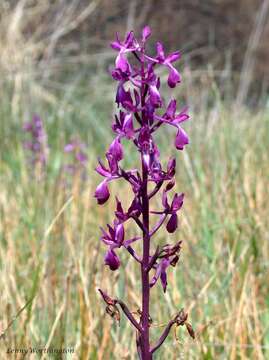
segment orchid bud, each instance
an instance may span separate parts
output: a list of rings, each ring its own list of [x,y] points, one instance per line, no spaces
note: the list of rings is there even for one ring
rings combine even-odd
[[[151,34],[151,30],[149,26],[145,26],[142,33],[142,41],[144,42],[149,38]]]

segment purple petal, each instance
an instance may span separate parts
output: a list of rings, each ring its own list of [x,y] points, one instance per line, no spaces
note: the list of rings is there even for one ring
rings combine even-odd
[[[130,139],[133,138],[134,134],[135,134],[133,126],[133,123],[132,114],[126,114],[124,121],[123,128],[123,132],[125,133],[126,137]]]
[[[118,106],[124,101],[125,97],[125,91],[123,86],[121,82],[118,86],[116,95],[116,99],[115,102],[116,102]]]
[[[150,283],[151,288],[153,286],[154,286],[158,279],[160,277],[164,292],[166,292],[167,283],[167,279],[166,270],[167,268],[170,264],[169,260],[164,258],[161,261],[158,265],[154,276],[153,277]]]
[[[190,142],[189,141],[188,137],[185,131],[180,127],[178,127],[178,130],[175,141],[175,145],[178,150],[183,150],[185,145],[186,145]]]
[[[155,109],[155,108],[150,101],[147,101],[146,105],[144,106],[146,107],[145,110],[145,115],[148,120],[153,121],[153,117]]]
[[[157,42],[156,46],[157,52],[157,59],[162,62],[166,59],[165,58],[163,46],[160,42]]]
[[[141,213],[141,205],[139,200],[137,196],[135,196],[129,208],[128,209],[128,215],[131,216],[139,216]]]
[[[176,110],[176,100],[174,99],[172,99],[169,103],[165,113],[164,116],[165,118],[170,119],[174,119]]]
[[[127,74],[123,72],[119,69],[113,69],[111,72],[111,74],[114,80],[119,81],[128,80],[128,74]]]
[[[132,98],[130,102],[130,100],[124,101],[123,101],[122,105],[126,110],[131,112],[135,112],[137,111],[137,107],[133,105],[133,103]]]
[[[166,191],[163,191],[162,198],[162,204],[165,209],[169,208],[168,200],[167,199],[167,195]]]
[[[170,158],[172,159],[169,159],[167,166],[167,173],[169,177],[171,177],[175,175],[176,161],[176,159],[174,158]]]
[[[147,153],[143,153],[142,159],[143,163],[143,167],[144,165],[146,169],[149,169],[150,165],[150,155]]]
[[[170,264],[170,261],[164,258],[161,263],[161,273],[160,277],[164,292],[166,292],[167,283],[167,279],[166,270]]]
[[[117,41],[115,41],[110,44],[112,49],[119,51],[120,51],[122,47],[120,43]]]
[[[178,218],[176,213],[173,213],[170,218],[166,226],[167,231],[170,233],[174,233],[176,230],[178,226]]]
[[[172,88],[174,88],[177,84],[178,83],[179,83],[181,79],[179,73],[173,66],[169,66],[170,69],[169,74],[168,81],[168,85]]]
[[[129,72],[130,66],[127,60],[123,54],[121,53],[120,52],[118,56],[117,56],[115,64],[117,69],[119,69],[123,72],[125,72],[123,73]]]
[[[98,160],[99,164],[95,169],[100,175],[106,177],[110,177],[111,175],[111,173],[106,168],[103,164],[99,158]]]
[[[150,100],[152,105],[156,107],[160,107],[162,102],[160,94],[156,86],[155,85],[151,85],[149,86]]]
[[[126,216],[123,209],[122,205],[119,199],[116,196],[116,207],[115,214],[117,218],[121,221],[125,221],[126,220]]]
[[[151,281],[150,282],[150,287],[153,287],[156,283],[161,274],[161,263],[159,263],[157,267],[156,271]]]
[[[95,168],[95,169],[97,173],[98,173],[102,176],[106,177],[110,177],[111,175],[111,173],[104,168],[99,165]]]
[[[148,145],[149,142],[151,137],[149,128],[147,127],[143,127],[140,131],[138,139],[138,143],[142,146]]]
[[[135,237],[134,237],[123,242],[125,243],[123,244],[125,247],[129,247],[128,246],[136,241],[141,239],[141,237],[137,236]]]
[[[174,187],[175,183],[175,179],[173,179],[166,185],[165,192],[171,191],[170,190]]]
[[[131,32],[127,33],[124,43],[125,43],[125,47],[128,48],[133,46],[134,40],[134,35],[133,31],[129,31]]]
[[[96,198],[99,205],[101,205],[105,203],[108,199],[110,195],[107,184],[107,181],[105,180],[99,184],[96,189],[94,197]]]
[[[149,38],[151,34],[151,30],[149,26],[148,25],[143,28],[142,37],[143,42],[144,42]]]
[[[105,265],[108,265],[110,269],[110,270],[114,271],[118,269],[120,266],[120,261],[113,249],[109,249],[106,254],[104,259],[105,263]]]
[[[109,148],[108,154],[109,153],[113,156],[116,161],[119,161],[123,159],[123,149],[119,139],[119,137],[116,137],[111,144]]]
[[[116,195],[116,211],[122,213],[120,214],[124,214],[123,208],[121,202]]]
[[[108,224],[107,225],[107,226],[109,230],[109,233],[112,240],[113,238],[113,242],[115,242],[115,231],[113,227]]]
[[[103,241],[106,245],[113,246],[114,244],[114,242],[111,237],[110,234],[109,234],[101,227],[102,234],[100,238],[102,242]]]
[[[109,163],[110,172],[111,174],[109,175],[117,175],[118,171],[118,161],[113,154],[112,154],[108,152],[106,155],[108,163]]]
[[[130,92],[131,91],[125,91],[124,87],[121,81],[117,89],[116,98],[116,102],[118,105],[119,107],[119,104],[123,104],[125,102],[130,102],[131,104],[133,103],[132,98]]]
[[[174,124],[178,124],[183,122],[189,119],[189,115],[186,113],[188,109],[186,106],[178,115],[177,114],[173,121]]]
[[[116,226],[115,237],[115,242],[120,246],[121,246],[124,240],[124,228],[122,223],[120,223],[120,224]]]
[[[171,206],[171,210],[174,212],[178,211],[183,205],[184,197],[184,193],[180,193],[182,194],[175,194],[175,195],[172,202]]]
[[[167,58],[165,60],[166,63],[172,63],[178,60],[181,56],[180,52],[178,51],[175,52],[167,56]]]

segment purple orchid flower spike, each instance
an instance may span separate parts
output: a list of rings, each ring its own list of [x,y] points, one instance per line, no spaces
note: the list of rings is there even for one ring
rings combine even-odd
[[[30,135],[30,140],[24,143],[24,148],[28,150],[30,154],[30,162],[33,167],[40,166],[43,170],[46,165],[48,161],[48,156],[49,150],[47,142],[47,136],[42,119],[38,115],[34,115],[30,122],[26,122],[23,126],[23,130]]]
[[[175,193],[170,199],[170,194],[175,186],[176,160],[173,156],[164,167],[161,162],[161,149],[156,144],[155,133],[161,130],[163,126],[169,125],[176,129],[174,144],[177,150],[183,150],[189,142],[189,138],[181,124],[189,118],[186,107],[177,113],[177,101],[173,99],[166,105],[161,93],[161,82],[156,72],[157,66],[164,66],[168,71],[167,83],[170,88],[177,86],[181,80],[180,75],[174,64],[180,57],[180,52],[175,52],[166,56],[161,42],[156,43],[157,54],[154,58],[146,53],[146,46],[152,30],[147,25],[143,30],[139,42],[132,31],[128,33],[122,42],[117,34],[116,40],[111,45],[117,53],[115,67],[111,72],[112,76],[118,83],[115,99],[119,112],[115,115],[112,127],[115,136],[106,153],[106,165],[100,159],[96,170],[104,179],[97,187],[94,195],[99,205],[105,204],[110,198],[108,184],[113,181],[122,179],[128,183],[133,194],[132,203],[124,210],[120,199],[116,197],[115,218],[112,225],[107,225],[107,230],[102,229],[101,241],[107,248],[103,262],[113,271],[118,271],[121,267],[120,253],[124,248],[141,268],[142,293],[141,298],[142,309],[138,311],[139,320],[135,319],[125,303],[118,299],[112,299],[103,291],[99,289],[106,306],[107,313],[119,321],[119,306],[137,332],[137,348],[139,359],[148,360],[152,359],[155,352],[164,342],[172,326],[185,325],[190,335],[194,338],[194,333],[190,324],[186,322],[187,314],[181,309],[168,324],[156,344],[152,345],[150,339],[150,294],[156,284],[161,283],[164,293],[168,288],[168,279],[169,269],[178,263],[181,246],[181,241],[173,245],[158,246],[154,251],[152,237],[165,225],[168,233],[174,233],[178,229],[179,217],[179,212],[183,205],[184,194]],[[124,169],[121,164],[124,157],[123,144],[130,140],[140,157],[140,169]],[[158,210],[150,210],[150,200],[161,192],[162,186],[162,208]],[[133,221],[141,235],[130,238],[126,234],[125,228]],[[136,240],[142,242],[142,253],[138,254],[134,249],[133,244]],[[160,217],[151,228],[150,216]]]

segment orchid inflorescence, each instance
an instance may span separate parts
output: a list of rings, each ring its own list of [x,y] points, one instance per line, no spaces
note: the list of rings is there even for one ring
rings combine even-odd
[[[47,141],[47,136],[42,119],[38,115],[34,115],[31,121],[24,123],[23,128],[25,132],[30,134],[30,139],[24,143],[24,148],[28,150],[30,155],[30,161],[31,165],[35,166],[39,165],[39,166],[43,167],[47,164],[48,158],[48,153],[49,151]]]
[[[151,347],[149,335],[151,320],[149,310],[150,290],[160,278],[164,293],[167,288],[167,271],[169,267],[177,265],[181,248],[181,240],[173,245],[169,244],[158,246],[152,251],[152,238],[166,222],[166,228],[169,233],[174,233],[178,226],[178,213],[183,205],[184,194],[175,194],[170,202],[168,194],[175,186],[176,159],[172,158],[168,161],[167,166],[163,168],[160,161],[160,152],[154,139],[154,134],[165,125],[170,125],[176,129],[174,144],[176,149],[181,150],[189,143],[188,136],[180,125],[189,118],[186,108],[176,112],[177,102],[172,98],[166,107],[160,92],[161,81],[156,72],[157,65],[163,65],[169,72],[167,83],[170,88],[176,87],[180,81],[180,74],[173,65],[180,57],[180,52],[175,52],[166,56],[161,42],[157,42],[156,48],[157,52],[156,56],[149,56],[146,52],[146,43],[151,34],[151,29],[147,25],[142,32],[142,37],[139,42],[132,31],[128,33],[124,41],[120,41],[119,37],[111,44],[112,48],[118,52],[114,68],[111,73],[114,80],[118,81],[118,85],[115,100],[119,110],[112,124],[112,129],[116,136],[106,152],[107,166],[100,159],[96,171],[105,178],[96,188],[95,194],[98,204],[102,205],[106,203],[110,196],[109,183],[114,180],[123,179],[130,184],[133,194],[133,199],[127,211],[124,211],[121,201],[116,197],[115,218],[112,225],[107,225],[107,230],[102,228],[101,240],[108,247],[103,261],[113,272],[120,268],[121,263],[118,253],[120,248],[125,248],[128,252],[141,267],[142,295],[142,308],[139,312],[138,320],[123,302],[118,299],[113,299],[104,291],[99,289],[103,299],[107,305],[107,313],[118,320],[120,319],[119,306],[136,329],[137,333],[137,348],[140,359],[152,359],[153,354],[162,344],[168,335],[172,325],[185,325],[193,338],[191,324],[185,324],[188,315],[182,310],[170,321],[156,344]],[[125,138],[133,143],[141,158],[141,169],[124,170],[119,163],[124,157],[122,142]],[[142,235],[126,239],[125,225],[128,220],[133,220],[141,231]],[[150,201],[157,193],[162,191],[162,208],[157,211],[150,211]],[[137,241],[142,241],[143,252],[141,256],[135,251],[133,245]],[[150,216],[160,216],[156,224],[150,229]],[[182,320],[182,311],[184,315]]]

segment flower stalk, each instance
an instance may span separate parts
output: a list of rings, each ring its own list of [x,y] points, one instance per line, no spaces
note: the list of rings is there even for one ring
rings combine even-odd
[[[143,29],[141,41],[137,40],[132,31],[128,33],[124,41],[120,41],[118,37],[111,45],[118,53],[112,73],[112,77],[118,82],[116,97],[115,101],[119,109],[111,128],[116,136],[106,153],[107,166],[100,159],[96,171],[105,179],[96,187],[95,196],[99,205],[105,204],[110,197],[109,182],[121,179],[129,184],[133,193],[133,199],[127,211],[123,209],[120,199],[116,198],[115,218],[112,225],[107,224],[107,230],[101,228],[102,233],[101,241],[108,247],[103,262],[113,271],[120,269],[121,263],[118,253],[120,248],[125,248],[135,261],[139,264],[141,273],[141,310],[136,311],[137,319],[122,300],[112,298],[103,291],[99,290],[107,306],[106,311],[115,321],[120,321],[120,307],[131,324],[136,330],[138,355],[141,360],[151,360],[155,352],[164,342],[173,326],[180,326],[185,325],[190,335],[194,338],[194,333],[190,324],[186,323],[187,315],[183,309],[170,321],[155,345],[151,346],[150,335],[150,328],[152,321],[150,314],[150,296],[151,290],[159,280],[165,293],[167,288],[167,272],[170,266],[174,266],[178,263],[181,246],[181,240],[174,244],[158,245],[153,249],[152,237],[166,224],[167,233],[174,233],[178,227],[178,213],[183,205],[184,194],[175,194],[171,197],[170,193],[175,185],[176,161],[174,157],[169,160],[165,171],[160,160],[160,152],[154,138],[156,132],[166,125],[176,128],[176,135],[174,143],[176,150],[182,150],[189,142],[188,137],[180,124],[189,118],[186,107],[181,112],[176,113],[177,102],[173,98],[166,106],[160,92],[161,82],[155,71],[158,65],[166,67],[169,72],[167,83],[170,88],[177,86],[180,81],[180,76],[173,63],[181,57],[178,51],[166,56],[162,44],[158,42],[156,46],[157,53],[155,57],[149,56],[146,52],[146,43],[151,34],[151,29],[147,26]],[[122,141],[131,141],[140,155],[140,168],[127,170],[121,167],[120,163],[124,156]],[[126,238],[125,228],[133,220],[139,230],[139,235],[132,238]],[[150,210],[150,202],[156,195],[161,193],[161,208],[156,210]],[[150,230],[150,216],[160,216],[154,226]],[[142,254],[138,254],[135,248],[135,242],[142,242]],[[133,63],[128,60],[129,55],[133,55]]]
[[[149,332],[149,311],[150,289],[148,267],[149,262],[150,258],[150,246],[149,223],[149,209],[148,186],[147,188],[148,180],[148,171],[142,157],[142,189],[141,194],[142,206],[143,228],[144,226],[143,237],[143,257],[141,267],[142,296],[142,315],[141,319],[142,327],[142,331],[140,335],[141,338],[139,342],[141,345],[141,350],[142,358],[147,360],[152,358],[150,353]]]

